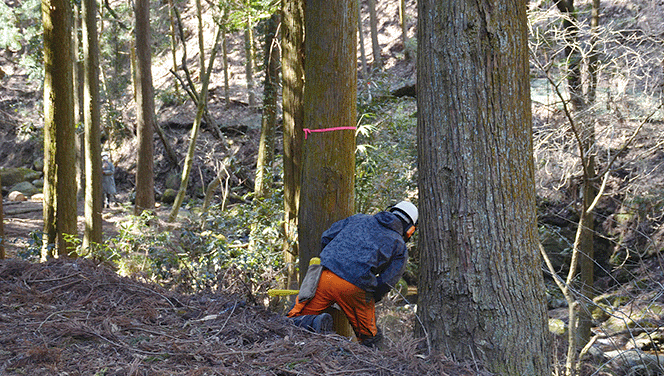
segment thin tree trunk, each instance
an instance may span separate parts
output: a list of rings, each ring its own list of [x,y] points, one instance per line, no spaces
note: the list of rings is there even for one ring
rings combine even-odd
[[[154,129],[157,133],[159,138],[163,145],[167,156],[170,161],[177,166],[178,160],[177,156],[171,146],[163,130],[160,125],[156,121],[153,123]]]
[[[583,96],[581,69],[581,59],[580,48],[578,38],[578,31],[577,19],[574,7],[574,0],[557,0],[556,5],[564,17],[563,22],[564,36],[566,43],[564,51],[564,55],[566,59],[567,69],[567,77],[569,93],[573,111],[578,111],[585,107]]]
[[[432,349],[458,361],[479,362],[493,373],[505,376],[550,375],[547,317],[537,233],[530,97],[526,6],[520,1],[504,1],[499,3],[469,3],[463,0],[419,0],[418,5],[417,99],[418,109],[418,157],[420,225],[420,268],[418,312],[425,329],[419,333],[429,335]]]
[[[231,101],[230,98],[229,72],[228,56],[227,45],[227,33],[225,29],[222,36],[222,53],[224,76],[224,97],[226,106],[230,106]]]
[[[83,244],[83,249],[89,249],[95,244],[102,244],[102,221],[101,214],[102,210],[101,169],[101,129],[99,95],[99,54],[96,17],[97,13],[97,5],[96,0],[82,0],[83,18],[84,80],[84,88],[85,150],[85,170],[86,174],[85,187],[85,226]]]
[[[152,210],[155,204],[154,187],[154,147],[153,140],[155,117],[154,101],[151,68],[150,19],[150,5],[149,0],[136,0],[135,4],[136,63],[136,76],[137,88],[136,92],[137,118],[137,147],[136,192],[134,214],[139,215],[148,210]]]
[[[220,26],[215,37],[215,42],[210,57],[207,71],[203,71],[203,67],[201,67],[201,75],[202,84],[201,91],[198,97],[197,113],[192,128],[188,151],[184,163],[181,179],[180,186],[168,218],[168,222],[173,222],[177,217],[181,205],[184,199],[190,176],[195,150],[196,142],[204,112],[206,107],[209,81],[214,62],[219,46],[219,42],[223,32]],[[200,54],[204,54],[202,43]],[[202,27],[199,31],[202,32]]]
[[[556,4],[563,17],[568,90],[570,95],[570,119],[573,131],[577,137],[580,158],[583,171],[583,182],[581,187],[582,207],[574,245],[572,258],[567,280],[567,284],[577,290],[583,297],[569,306],[570,321],[568,337],[568,355],[566,365],[567,376],[571,376],[577,373],[579,352],[591,338],[592,317],[585,302],[593,299],[594,267],[594,213],[591,206],[597,195],[594,181],[596,176],[594,118],[583,115],[589,104],[594,101],[597,69],[597,56],[595,50],[590,54],[589,69],[591,75],[590,92],[587,102],[584,97],[582,87],[581,64],[582,60],[579,46],[577,18],[573,0],[557,0]],[[598,25],[598,9],[593,9],[591,19],[592,38],[596,38],[596,29]],[[593,3],[593,7],[600,5]]]
[[[358,14],[358,36],[359,40],[358,41],[360,49],[363,78],[368,80],[369,74],[368,67],[365,49],[364,44],[364,38],[362,24],[361,9],[361,5],[359,0],[357,0]]]
[[[84,81],[84,63],[82,59],[79,59],[80,53],[79,47],[81,43],[78,37],[78,31],[81,27],[81,11],[82,5],[74,5],[74,14],[73,39],[72,43],[74,64],[73,71],[73,75],[74,89],[73,93],[74,99],[74,123],[77,130],[79,129],[79,125],[83,124],[83,113],[84,105],[83,101]],[[76,164],[75,168],[76,172],[77,196],[77,200],[84,198],[85,190],[85,169],[84,136],[83,132],[77,132],[75,139],[76,145]]]
[[[5,250],[5,242],[4,221],[4,215],[3,200],[2,191],[0,188],[0,260],[5,259],[6,255]],[[0,180],[0,187],[2,187],[1,178]]]
[[[304,0],[282,0],[282,94],[284,159],[283,163],[284,175],[284,209],[285,213],[284,224],[285,231],[284,252],[284,260],[287,266],[285,287],[291,289],[297,289],[298,284],[297,267],[297,260],[299,253],[299,247],[297,231],[301,183],[301,171],[303,143],[304,138],[303,131],[304,116],[303,107],[304,81],[304,29],[305,25]]]
[[[254,63],[253,48],[253,34],[252,21],[249,15],[247,17],[244,34],[245,60],[245,71],[247,87],[248,97],[248,103],[249,107],[255,107],[255,97],[254,88],[253,67]]]
[[[225,206],[229,191],[229,186],[228,181],[232,175],[228,171],[228,167],[230,166],[235,155],[239,149],[239,145],[229,149],[229,154],[223,161],[215,178],[207,187],[203,207],[203,213],[207,212],[211,201],[214,190],[220,185],[222,178],[222,171],[226,176],[226,182],[223,191],[223,197],[221,207],[221,211],[225,211]]]
[[[278,14],[273,14],[266,24],[265,41],[265,79],[263,97],[262,122],[257,161],[256,175],[254,192],[256,198],[262,198],[266,197],[272,185],[274,154],[274,149],[277,115],[277,93],[279,74],[279,50],[276,40],[277,25],[279,21]]]
[[[591,50],[588,57],[589,79],[590,80],[588,94],[588,104],[591,105],[595,103],[599,71],[599,53],[598,49],[599,31],[599,22],[600,0],[593,0],[592,3],[590,27],[591,25],[591,37],[590,46]]]
[[[175,27],[174,12],[174,5],[173,0],[168,0],[169,10],[169,22],[170,22],[169,26],[171,47],[172,62],[173,66],[173,72],[178,70],[176,51],[177,51],[177,43]],[[179,95],[179,83],[177,79],[174,82],[175,92],[178,97]]]
[[[410,51],[408,37],[408,32],[406,11],[405,0],[399,0],[399,21],[401,28],[403,49],[404,51],[404,56],[406,60],[410,60]]]
[[[381,70],[382,66],[381,48],[378,41],[378,35],[377,24],[378,22],[376,13],[375,0],[369,0],[368,3],[370,18],[370,30],[372,42],[372,49],[374,62],[373,63],[373,70]]]

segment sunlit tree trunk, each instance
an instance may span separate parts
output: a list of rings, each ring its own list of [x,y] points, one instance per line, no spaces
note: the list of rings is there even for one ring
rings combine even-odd
[[[342,0],[331,2],[324,0],[310,0],[306,2],[305,33],[305,59],[304,126],[313,130],[340,127],[354,127],[356,123],[357,75],[357,6],[354,0]],[[322,233],[333,223],[354,213],[355,132],[351,130],[335,130],[311,134],[304,144],[303,171],[299,219],[300,266],[300,277],[305,274],[311,257],[319,256]],[[338,333],[348,328],[335,327]]]
[[[599,22],[600,0],[593,0],[591,10],[591,36],[589,60],[588,64],[589,78],[588,103],[592,106],[595,102],[599,71],[599,49],[598,45],[599,38],[598,34]]]
[[[568,333],[569,344],[567,362],[567,374],[572,375],[576,373],[578,353],[591,338],[592,318],[590,310],[585,301],[591,301],[594,296],[593,288],[594,280],[594,211],[590,208],[598,193],[595,184],[596,171],[594,119],[586,113],[595,96],[598,57],[594,46],[589,57],[590,80],[588,97],[584,97],[581,70],[582,60],[578,35],[579,29],[573,0],[557,0],[556,4],[562,15],[564,32],[568,91],[570,96],[569,103],[570,119],[573,131],[577,137],[579,152],[582,168],[581,202],[580,217],[576,233],[570,269],[567,279],[567,285],[573,288],[584,297],[569,305],[570,329]],[[591,17],[592,40],[596,40],[599,12],[599,2],[594,2]]]
[[[228,54],[227,47],[227,30],[226,25],[222,25],[223,29],[222,40],[221,39],[222,49],[222,54],[224,77],[224,97],[226,106],[229,106],[231,102],[230,97],[229,72]],[[228,10],[225,7],[224,12],[224,18],[227,17]]]
[[[404,55],[405,59],[410,59],[410,51],[408,39],[408,31],[406,9],[405,0],[399,0],[399,21],[401,28],[402,39]]]
[[[378,21],[377,17],[376,10],[375,0],[369,0],[368,3],[370,18],[370,31],[372,43],[373,63],[373,69],[378,70],[382,68],[381,48],[378,41],[378,34],[377,25]]]
[[[284,181],[284,204],[285,214],[284,223],[286,238],[284,244],[284,259],[287,266],[286,277],[286,284],[287,288],[297,289],[298,281],[296,264],[299,253],[297,230],[297,222],[300,198],[302,153],[304,136],[302,131],[304,119],[303,103],[304,77],[304,0],[282,0],[282,24],[281,28],[282,54],[282,98],[283,120],[283,142],[284,154],[283,159]]]
[[[175,26],[174,5],[175,7],[173,0],[168,0],[169,10],[169,25],[171,48],[171,53],[173,68],[174,73],[178,71],[177,57],[176,50],[177,52],[177,42]],[[177,79],[174,79],[174,83],[175,91],[176,95],[179,95],[179,83]]]
[[[526,8],[521,0],[483,2],[420,0],[418,4],[418,51],[417,56],[418,148],[420,228],[420,268],[418,314],[423,323],[420,334],[427,334],[432,349],[459,361],[479,362],[499,376],[550,375],[547,317],[537,231],[532,141]]]
[[[574,111],[581,110],[584,106],[581,67],[581,56],[578,35],[579,32],[577,22],[577,18],[573,0],[557,0],[556,4],[561,13],[564,15],[563,22],[564,36],[566,43],[564,51],[564,55],[566,59],[567,69],[567,79],[570,98],[570,102]]]
[[[250,15],[247,15],[247,17],[244,34],[245,63],[245,73],[247,86],[248,98],[248,103],[249,107],[254,107],[256,102],[254,90],[254,79],[253,75],[254,65],[253,45],[254,41],[253,36],[253,23]]]
[[[261,133],[258,152],[255,185],[255,198],[262,198],[266,196],[271,187],[272,183],[274,155],[274,149],[277,115],[277,93],[279,74],[279,48],[276,42],[276,36],[277,26],[279,19],[278,15],[274,14],[271,18],[267,20],[265,28],[265,81],[264,85]]]
[[[369,76],[366,54],[364,46],[364,38],[362,25],[361,6],[360,2],[361,1],[357,0],[358,14],[358,44],[359,42],[361,60],[363,79],[367,79]]]
[[[97,30],[97,5],[96,0],[82,0],[83,26],[84,80],[84,100],[85,154],[85,226],[83,244],[83,249],[88,249],[94,244],[102,244],[102,221],[101,214],[102,210],[101,169],[101,131],[99,89],[99,52]]]
[[[75,137],[76,149],[76,166],[77,200],[83,199],[85,191],[85,171],[84,134],[79,127],[83,122],[83,110],[84,70],[83,61],[80,57],[80,46],[82,42],[79,37],[78,29],[81,29],[81,19],[82,5],[78,5],[74,1],[73,34],[72,48],[73,50],[73,76],[74,88],[73,92],[74,100],[74,122],[77,132]]]
[[[216,32],[214,45],[211,52],[207,69],[205,68],[202,17],[202,9],[200,0],[197,0],[198,15],[199,23],[199,66],[200,64],[201,86],[200,93],[194,95],[197,99],[197,112],[192,127],[189,145],[183,166],[179,190],[175,198],[168,220],[170,222],[175,221],[186,193],[195,155],[196,143],[201,124],[207,105],[208,86],[212,69],[216,56],[223,31],[220,26]],[[205,183],[201,182],[202,186]]]
[[[42,259],[59,256],[67,256],[73,248],[73,243],[67,239],[67,235],[77,236],[77,214],[75,164],[75,142],[73,90],[72,29],[72,13],[71,2],[64,0],[42,0],[42,8],[44,35],[44,145],[44,232],[42,252]]]
[[[155,117],[154,92],[152,81],[151,67],[150,20],[150,0],[136,0],[135,5],[136,75],[136,82],[137,86],[136,95],[137,131],[137,157],[135,199],[134,215],[139,215],[146,210],[152,210],[155,204],[154,187],[154,150],[153,138]]]

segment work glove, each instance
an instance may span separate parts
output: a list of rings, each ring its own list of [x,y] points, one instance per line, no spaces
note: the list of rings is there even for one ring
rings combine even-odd
[[[383,283],[378,285],[374,291],[374,298],[375,302],[379,302],[391,289],[391,288],[387,283]]]

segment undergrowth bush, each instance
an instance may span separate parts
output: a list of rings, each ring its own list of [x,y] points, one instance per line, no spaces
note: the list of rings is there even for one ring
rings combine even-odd
[[[283,204],[280,192],[268,198],[235,205],[223,210],[218,206],[212,206],[208,211],[185,220],[181,228],[172,229],[149,212],[118,225],[119,235],[98,246],[84,255],[98,261],[111,263],[117,267],[120,274],[139,276],[167,287],[187,292],[222,289],[226,292],[240,292],[251,295],[263,293],[274,284],[276,276],[283,266],[281,250],[283,240],[281,223],[283,219]]]

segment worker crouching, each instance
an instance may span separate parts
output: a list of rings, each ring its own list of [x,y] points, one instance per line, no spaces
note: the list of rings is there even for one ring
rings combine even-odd
[[[418,210],[411,202],[403,201],[375,215],[357,214],[336,222],[324,232],[321,240],[320,267],[318,280],[313,297],[306,299],[299,295],[294,306],[288,314],[295,324],[316,331],[325,331],[331,324],[331,315],[322,312],[336,302],[348,319],[360,343],[373,347],[383,338],[376,324],[375,303],[381,300],[398,281],[403,274],[408,258],[406,243],[415,230],[418,219]],[[308,271],[301,290],[305,290],[310,271]]]

